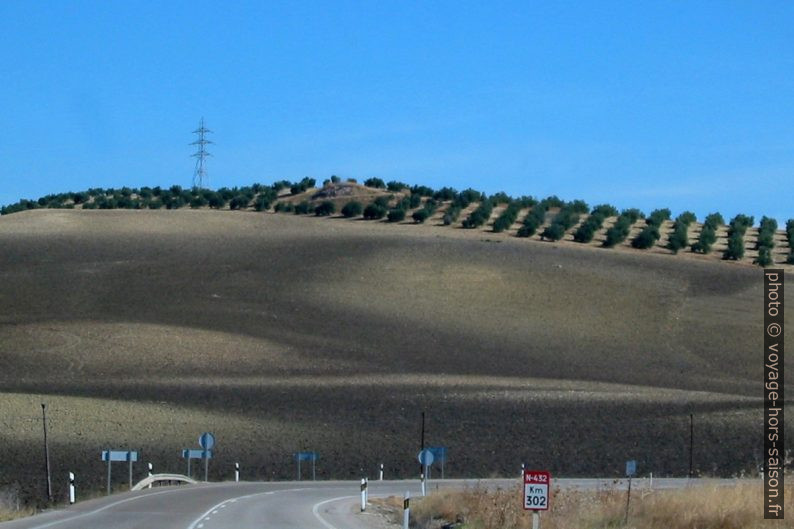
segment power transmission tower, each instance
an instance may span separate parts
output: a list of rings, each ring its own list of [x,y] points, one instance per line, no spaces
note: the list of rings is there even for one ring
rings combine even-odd
[[[190,145],[197,145],[197,152],[191,156],[197,158],[193,178],[193,188],[204,188],[207,175],[205,167],[205,159],[211,155],[206,149],[206,145],[214,143],[206,138],[206,134],[213,132],[204,126],[203,116],[200,121],[199,128],[192,132],[198,135],[198,140],[191,143]]]

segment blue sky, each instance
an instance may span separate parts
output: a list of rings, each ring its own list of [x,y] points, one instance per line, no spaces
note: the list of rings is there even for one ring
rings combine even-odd
[[[0,13],[0,205],[55,192],[96,187],[190,184],[193,168],[191,133],[203,115],[214,134],[208,171],[212,188],[286,179],[377,176],[412,183],[544,196],[551,194],[626,207],[692,209],[701,217],[711,211],[775,216],[781,222],[794,215],[794,2],[460,2],[36,2],[3,0]]]

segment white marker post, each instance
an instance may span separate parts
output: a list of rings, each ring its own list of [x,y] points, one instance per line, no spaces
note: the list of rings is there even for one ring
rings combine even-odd
[[[383,480],[384,470],[384,464],[382,463],[380,463],[379,472],[379,481],[381,481]]]
[[[239,482],[239,464],[237,461],[235,464],[235,482]]]
[[[153,464],[150,462],[148,464],[148,477],[152,477]],[[148,486],[149,490],[150,489],[152,488],[152,484],[150,483]]]
[[[367,486],[366,479],[362,477],[360,486],[361,504],[361,512],[364,512],[366,508],[366,488]]]
[[[525,464],[523,462],[521,465],[521,471],[520,476],[522,479],[523,481],[524,472],[525,468]]]
[[[426,497],[426,481],[424,472],[421,476],[421,488],[423,498],[425,495]]]
[[[75,476],[73,472],[69,472],[69,504],[71,505],[75,503]]]
[[[403,505],[404,509],[403,524],[403,529],[409,529],[410,507],[410,495],[407,490],[404,496],[404,501]]]

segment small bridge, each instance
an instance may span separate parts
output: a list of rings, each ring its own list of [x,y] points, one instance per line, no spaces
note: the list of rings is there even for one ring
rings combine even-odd
[[[181,483],[196,484],[197,481],[187,476],[179,474],[172,474],[163,473],[159,474],[154,474],[142,480],[131,488],[132,491],[136,491],[141,490],[155,484],[163,485],[164,484]]]

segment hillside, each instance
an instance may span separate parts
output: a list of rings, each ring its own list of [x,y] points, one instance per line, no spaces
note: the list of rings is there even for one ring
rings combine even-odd
[[[502,192],[489,196],[472,189],[460,191],[450,188],[432,189],[428,187],[370,178],[362,185],[353,180],[343,182],[337,176],[325,181],[319,189],[314,179],[307,177],[299,182],[279,181],[269,185],[256,184],[240,188],[202,189],[184,189],[176,184],[169,189],[151,188],[92,189],[44,196],[36,200],[23,200],[0,208],[3,215],[34,209],[178,209],[183,208],[267,212],[271,211],[289,214],[344,217],[397,224],[432,225],[466,229],[474,234],[486,232],[502,237],[516,237],[613,249],[677,255],[682,257],[779,267],[794,271],[794,219],[788,219],[780,230],[776,220],[763,216],[756,225],[756,218],[740,214],[726,220],[716,211],[700,221],[692,212],[686,211],[673,218],[670,209],[660,208],[647,213],[631,208],[620,211],[608,204],[599,204],[591,208],[582,200],[564,201],[555,196],[538,199],[528,196],[512,197]]]
[[[760,461],[762,276],[757,266],[731,266],[707,256],[679,258],[652,251],[612,251],[573,242],[552,243],[446,226],[374,222],[343,218],[199,210],[41,210],[0,216],[0,383],[3,393],[0,408],[0,485],[19,482],[29,495],[42,490],[40,401],[47,401],[56,489],[62,491],[65,472],[79,469],[81,482],[97,485],[105,478],[100,449],[134,447],[160,471],[184,471],[181,448],[195,447],[197,434],[208,429],[218,436],[217,456],[210,468],[213,478],[231,477],[233,461],[240,461],[245,479],[286,479],[294,476],[293,451],[318,450],[318,478],[356,478],[384,462],[388,478],[416,475],[420,411],[428,411],[427,444],[449,446],[448,476],[515,475],[521,462],[548,467],[557,475],[619,475],[625,459],[637,459],[641,474],[684,475],[688,468],[689,412],[695,415],[695,466],[700,473],[723,475],[754,471]],[[120,466],[114,476],[122,483],[126,474]]]

